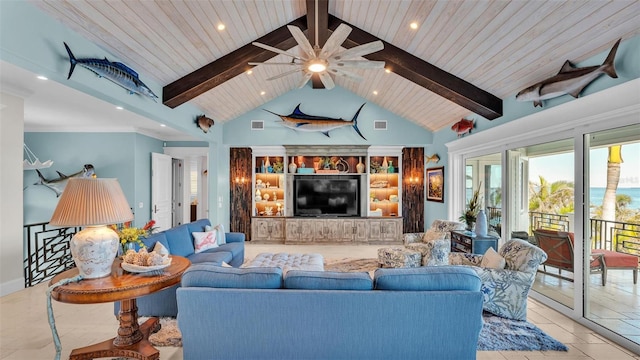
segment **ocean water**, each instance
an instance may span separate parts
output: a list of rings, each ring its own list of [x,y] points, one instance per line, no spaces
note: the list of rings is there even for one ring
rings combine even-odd
[[[628,205],[628,209],[640,209],[640,190],[639,186],[634,188],[618,188],[616,194],[625,194],[630,196],[632,200],[630,204]],[[601,206],[602,204],[605,188],[590,188],[590,205],[595,207],[596,206]],[[472,190],[467,188],[466,194],[468,200],[472,195]]]
[[[629,209],[640,209],[640,188],[618,188],[616,194],[625,194],[631,196],[632,202],[628,206]],[[601,206],[602,204],[605,188],[590,188],[590,205],[595,206]]]

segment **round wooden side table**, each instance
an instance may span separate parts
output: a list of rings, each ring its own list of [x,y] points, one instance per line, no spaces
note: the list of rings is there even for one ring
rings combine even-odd
[[[148,339],[149,334],[159,330],[160,325],[157,318],[151,318],[142,325],[138,325],[136,298],[164,289],[179,283],[184,272],[190,265],[190,261],[184,257],[172,256],[172,262],[170,266],[162,270],[161,274],[152,273],[154,275],[130,273],[121,268],[119,259],[114,260],[111,275],[106,277],[93,279],[84,279],[80,281],[58,286],[50,293],[53,299],[64,303],[81,304],[88,304],[120,301],[119,326],[116,337],[96,344],[72,350],[69,360],[80,360],[107,357],[126,357],[144,360],[159,360],[159,351],[152,346]],[[62,280],[74,277],[79,273],[77,267],[56,275],[50,282],[50,286]]]

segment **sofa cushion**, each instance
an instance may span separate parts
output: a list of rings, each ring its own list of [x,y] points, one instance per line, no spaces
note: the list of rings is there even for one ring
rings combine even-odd
[[[471,267],[444,265],[446,266],[393,269],[377,269],[374,274],[374,287],[378,290],[432,291],[443,291],[456,290],[479,291],[481,286],[481,282],[479,277]]]
[[[221,224],[217,224],[219,225],[213,226],[209,225],[205,226],[205,231],[215,231],[218,245],[221,245],[226,243],[226,235],[224,230],[224,226]]]
[[[289,270],[284,277],[284,288],[291,289],[322,290],[371,290],[373,287],[373,281],[367,272],[345,272],[317,271],[295,270]]]
[[[227,243],[225,244],[219,245],[218,249],[221,251],[225,251],[230,252],[232,253],[234,258],[243,253],[244,251],[244,243]]]
[[[206,226],[210,226],[211,224],[209,220],[210,219],[200,219],[195,221],[185,224],[188,228],[189,229],[189,233],[196,232],[202,232],[206,231]]]
[[[171,249],[169,245],[168,240],[165,233],[164,232],[160,232],[160,233],[151,234],[151,235],[142,238],[143,243],[146,245],[147,249],[154,249],[155,246],[157,242],[161,243],[171,254]]]
[[[192,237],[187,224],[185,224],[169,229],[164,232],[168,241],[169,245],[170,252],[174,255],[182,256],[186,257],[194,253],[195,249],[193,243]]]
[[[195,253],[186,257],[191,261],[192,264],[207,263],[214,263],[219,265],[223,262],[231,262],[233,258],[232,254],[227,251],[211,251],[214,250],[218,250],[218,248],[209,250],[199,253]]]
[[[231,268],[212,265],[210,264],[193,264],[182,276],[181,283],[183,287],[203,287],[226,288],[265,289],[278,289],[282,287],[282,270],[276,267],[262,268]]]

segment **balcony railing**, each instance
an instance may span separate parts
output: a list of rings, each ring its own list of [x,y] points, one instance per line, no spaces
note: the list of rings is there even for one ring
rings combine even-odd
[[[69,242],[76,232],[80,231],[80,227],[56,228],[50,226],[46,223],[28,224],[23,227],[24,250],[23,263],[25,283],[25,287],[29,287],[49,279],[61,272],[73,267],[74,263],[71,256]]]

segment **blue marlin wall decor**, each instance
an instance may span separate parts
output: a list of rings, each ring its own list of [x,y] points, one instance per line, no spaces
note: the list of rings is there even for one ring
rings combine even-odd
[[[67,44],[63,43],[69,56],[70,64],[70,68],[67,79],[69,80],[77,64],[91,71],[100,77],[103,77],[107,79],[129,91],[130,95],[134,93],[148,96],[155,102],[158,96],[140,80],[138,74],[133,70],[122,63],[109,61],[106,57],[104,59],[90,58],[76,58]]]
[[[298,104],[292,113],[288,115],[281,115],[265,109],[264,110],[281,118],[283,121],[282,125],[295,130],[309,132],[320,132],[329,138],[329,131],[343,127],[351,126],[362,139],[367,140],[362,134],[358,128],[357,123],[358,116],[361,110],[366,103],[364,103],[359,108],[351,121],[348,121],[341,118],[338,119],[321,116],[308,115],[300,110],[300,104]]]

